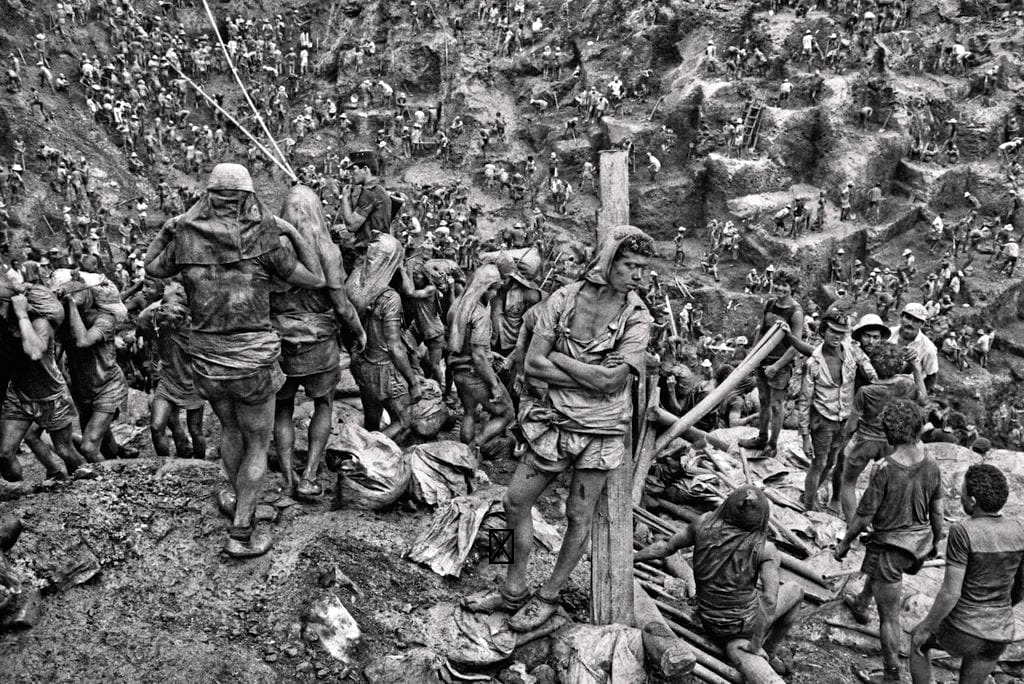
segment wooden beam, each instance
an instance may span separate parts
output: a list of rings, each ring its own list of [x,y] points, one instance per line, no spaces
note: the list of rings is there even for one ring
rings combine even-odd
[[[635,459],[633,445],[638,443],[638,424],[626,436],[626,460],[621,466],[610,472],[593,521],[591,533],[591,605],[590,616],[592,624],[620,624],[631,627],[634,618],[633,597],[632,528],[632,478]],[[625,150],[601,152],[600,172],[602,208],[599,212],[597,230],[599,244],[611,228],[629,223],[629,198],[627,158]],[[646,415],[642,405],[646,403],[647,386],[642,376],[634,387],[634,418]]]
[[[626,150],[605,150],[600,153],[599,165],[600,169],[599,175],[601,198],[601,207],[598,213],[597,237],[599,244],[604,238],[609,228],[630,224],[629,187],[628,158]]]

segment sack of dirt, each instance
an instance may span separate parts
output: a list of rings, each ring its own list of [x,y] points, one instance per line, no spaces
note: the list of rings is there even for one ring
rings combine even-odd
[[[332,591],[327,591],[307,607],[303,615],[305,637],[307,641],[319,641],[326,651],[335,659],[347,664],[351,662],[353,652],[361,638],[361,631],[358,624],[338,597]]]
[[[496,264],[503,258],[509,259],[521,275],[529,279],[535,279],[540,275],[542,264],[542,257],[540,251],[535,247],[526,247],[528,248],[510,249],[483,253],[479,256],[482,264]]]
[[[418,435],[426,439],[433,439],[442,430],[449,420],[449,412],[443,400],[443,394],[439,384],[433,379],[422,382],[423,392],[421,397],[411,408],[413,430]]]
[[[341,425],[334,449],[346,458],[338,479],[334,508],[346,506],[376,510],[389,506],[399,499],[408,488],[411,472],[408,460],[401,450],[391,439],[379,432],[370,432],[359,426],[347,423]]]
[[[641,630],[620,625],[601,625],[575,624],[554,634],[553,655],[558,681],[579,684],[642,684],[648,680],[644,667],[644,654]]]
[[[429,505],[443,504],[458,496],[465,496],[468,492],[468,481],[473,475],[478,465],[477,460],[468,446],[460,442],[443,440],[437,442],[415,445],[405,453],[411,470],[410,493],[415,499]]]

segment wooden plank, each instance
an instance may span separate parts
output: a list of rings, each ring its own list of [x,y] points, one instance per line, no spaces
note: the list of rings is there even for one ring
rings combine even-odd
[[[637,424],[633,431],[627,432],[626,450],[627,459],[621,466],[610,472],[592,524],[591,535],[591,599],[590,616],[592,624],[619,624],[631,626],[634,618],[633,601],[632,522],[632,477],[635,458],[632,446],[638,442]],[[603,240],[609,228],[629,223],[629,186],[627,153],[623,150],[602,151],[600,159],[600,176],[602,207],[598,215],[598,241]],[[645,404],[646,386],[643,377],[634,386],[634,406]],[[634,422],[637,415],[646,415],[640,411],[634,411]]]
[[[626,150],[605,150],[600,153],[600,170],[599,175],[601,198],[601,207],[598,213],[598,224],[597,228],[598,242],[602,241],[608,229],[620,225],[628,225],[630,221],[628,157]]]

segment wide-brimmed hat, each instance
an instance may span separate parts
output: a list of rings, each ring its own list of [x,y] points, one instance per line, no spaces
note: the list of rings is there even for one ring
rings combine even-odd
[[[891,330],[884,323],[878,314],[873,313],[869,313],[862,316],[857,322],[853,329],[853,337],[856,338],[867,332],[875,331],[879,332],[883,340],[888,339],[891,335]]]
[[[916,302],[912,302],[905,305],[900,315],[906,315],[925,323],[928,320],[929,316],[928,312],[924,305]]]
[[[831,312],[822,317],[821,324],[830,329],[836,332],[844,334],[850,331],[849,323],[847,317],[843,314],[839,312]]]

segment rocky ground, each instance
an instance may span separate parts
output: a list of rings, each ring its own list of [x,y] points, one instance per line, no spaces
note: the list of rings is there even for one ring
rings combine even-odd
[[[555,149],[578,193],[565,216],[555,214],[545,192],[539,198],[549,223],[566,243],[591,240],[599,201],[578,183],[578,170],[597,150],[630,137],[640,160],[631,188],[632,220],[660,240],[659,272],[678,274],[724,335],[748,334],[763,297],[742,294],[743,276],[750,268],[785,263],[799,269],[808,283],[823,277],[829,254],[839,245],[869,265],[896,265],[901,248],[914,245],[922,274],[938,263],[923,250],[924,217],[938,210],[956,218],[967,210],[958,199],[969,189],[992,215],[1002,209],[1006,194],[993,156],[1006,114],[1016,111],[1022,31],[1015,22],[979,18],[970,3],[920,1],[910,40],[959,31],[988,38],[983,58],[1005,68],[1005,86],[990,100],[974,94],[965,77],[908,75],[897,68],[902,54],[895,36],[882,37],[895,55],[885,81],[865,68],[827,75],[821,101],[811,104],[800,89],[811,75],[803,65],[790,66],[797,96],[786,108],[767,104],[757,152],[739,160],[711,148],[687,160],[699,106],[713,131],[741,112],[749,96],[771,101],[779,79],[730,82],[702,70],[699,59],[708,38],[727,46],[751,31],[766,33],[777,47],[796,48],[805,27],[826,28],[828,15],[814,9],[802,20],[787,9],[772,17],[753,3],[667,3],[648,24],[639,9],[609,0],[570,3],[569,21],[559,19],[559,3],[545,0],[536,9],[551,29],[515,59],[494,59],[494,41],[475,30],[470,3],[450,10],[467,14],[467,35],[455,43],[448,18],[415,34],[395,16],[404,10],[383,1],[367,6],[307,3],[301,9],[322,22],[320,72],[303,94],[349,95],[367,75],[338,69],[338,54],[360,35],[373,35],[392,65],[384,78],[409,92],[412,105],[443,101],[448,112],[462,115],[472,133],[500,111],[511,125],[495,157],[520,164],[529,153],[542,160]],[[30,631],[0,635],[0,681],[264,681],[359,680],[364,665],[424,642],[432,608],[489,584],[501,569],[482,562],[469,564],[460,580],[444,579],[400,557],[429,519],[431,513],[404,502],[383,513],[329,510],[330,490],[322,504],[282,507],[275,550],[265,558],[238,564],[218,557],[225,527],[210,498],[223,482],[218,463],[154,460],[143,430],[144,459],[102,467],[98,479],[44,487],[34,469],[28,486],[0,486],[0,513],[18,513],[27,529],[10,556],[17,570],[42,587],[71,559],[94,555],[102,571],[85,584],[45,596],[40,620]],[[10,159],[14,137],[87,155],[96,166],[103,201],[119,218],[125,198],[152,192],[161,172],[173,182],[198,182],[158,163],[143,176],[128,174],[121,151],[88,118],[80,93],[57,97],[42,93],[56,119],[47,123],[30,114],[25,96],[0,93],[0,156]],[[558,83],[541,77],[536,56],[550,43],[581,59],[590,83],[654,70],[653,94],[584,129],[581,142],[562,140],[565,107],[536,112],[530,98],[567,99],[573,62]],[[791,681],[809,684],[851,681],[848,665],[877,662],[876,641],[838,640],[827,622],[838,609],[834,605],[801,621],[794,638],[796,669]],[[386,182],[396,189],[461,177],[471,184],[471,200],[484,206],[483,230],[490,231],[521,216],[505,199],[482,187],[481,158],[463,141],[450,163],[429,157],[398,161]],[[791,242],[765,233],[771,214],[795,196],[828,195],[830,216],[838,218],[838,187],[850,179],[856,185],[855,220]],[[984,425],[990,410],[1019,386],[1012,373],[1019,361],[1010,349],[994,353],[991,368],[959,374],[943,360],[939,382]],[[350,665],[343,663],[303,636],[303,611],[326,591],[335,591],[365,633]],[[985,300],[957,314],[963,320],[996,322],[1009,338],[1024,341],[1017,317],[1022,308],[1020,280],[1006,281],[980,268],[970,284]],[[952,114],[962,122],[960,165],[922,165],[901,161],[914,116],[940,122]],[[59,244],[60,200],[49,188],[38,164],[28,164],[28,199],[11,209],[20,230],[40,246]],[[723,262],[719,284],[696,268],[707,220],[735,220],[747,226],[737,263]],[[18,2],[1,2],[0,53],[26,51],[42,20]],[[107,33],[95,21],[56,45],[54,71],[74,75],[80,51],[108,53]],[[643,152],[658,149],[657,133],[663,123],[679,134],[677,148],[657,154],[665,166],[656,184],[643,171]],[[309,163],[340,143],[332,130],[312,133],[296,150],[293,166]],[[574,617],[586,616],[588,564],[582,564],[564,601]],[[864,221],[861,197],[877,181],[887,194],[879,220]],[[670,240],[678,224],[691,227],[687,264],[674,268]],[[279,204],[288,184],[264,171],[255,180],[271,206]],[[542,501],[543,516],[558,527],[563,517],[564,482]],[[368,111],[351,146],[368,144],[384,111]],[[191,32],[208,31],[202,12],[186,7],[177,16]],[[506,483],[513,464],[504,460],[484,465],[492,482]],[[219,76],[210,89],[225,94],[232,110],[240,99],[228,80]],[[856,125],[856,111],[868,101],[876,111],[865,130]],[[325,585],[335,567],[358,588]],[[216,10],[249,14],[257,8],[231,1]],[[925,95],[922,109],[886,104]],[[539,578],[554,559],[541,551],[534,571]],[[287,4],[265,0],[258,12],[279,12]],[[535,652],[522,656],[533,669],[546,656]],[[131,435],[145,406],[120,429]],[[339,401],[343,419],[353,408]],[[673,292],[676,309],[686,300]]]

